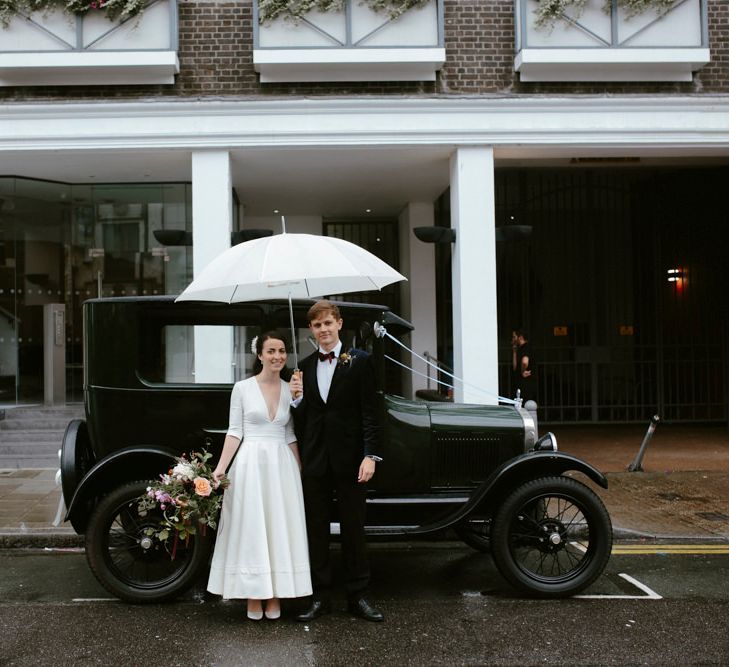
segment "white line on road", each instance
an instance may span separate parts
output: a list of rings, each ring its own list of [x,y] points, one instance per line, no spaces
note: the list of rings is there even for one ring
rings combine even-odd
[[[117,602],[120,601],[116,598],[73,598],[71,602]]]
[[[632,599],[655,600],[663,599],[662,596],[657,593],[644,584],[627,574],[623,573],[619,573],[618,575],[645,593],[645,595],[577,595],[572,597],[583,599]]]

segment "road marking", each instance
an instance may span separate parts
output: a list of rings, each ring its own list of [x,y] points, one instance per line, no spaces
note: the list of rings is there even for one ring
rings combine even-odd
[[[116,598],[73,598],[71,602],[117,602],[120,601]]]
[[[619,545],[612,548],[612,555],[647,555],[670,554],[729,554],[729,545],[725,544],[670,544],[654,545],[633,544],[629,545]]]
[[[663,597],[641,582],[627,574],[623,573],[619,573],[618,576],[624,579],[645,593],[644,595],[579,595],[573,596],[574,598],[587,599],[629,599],[652,600],[659,600]]]

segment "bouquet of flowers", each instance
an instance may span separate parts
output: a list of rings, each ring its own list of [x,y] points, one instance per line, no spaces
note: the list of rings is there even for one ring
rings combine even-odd
[[[165,474],[160,475],[160,481],[152,483],[138,500],[138,511],[141,516],[146,516],[148,512],[158,509],[162,511],[162,518],[157,529],[149,528],[145,531],[150,537],[154,536],[162,542],[166,542],[171,535],[175,536],[172,557],[179,539],[188,540],[190,535],[195,535],[199,526],[201,535],[204,535],[208,526],[212,529],[216,528],[224,491],[230,482],[225,476],[218,482],[213,477],[213,471],[208,462],[213,456],[204,449],[202,453],[194,452],[188,458],[184,454],[176,459],[176,464]]]

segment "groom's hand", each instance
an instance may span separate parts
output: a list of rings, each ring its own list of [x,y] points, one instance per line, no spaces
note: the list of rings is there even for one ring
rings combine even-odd
[[[292,397],[295,400],[300,398],[303,394],[303,373],[299,370],[295,370],[292,375],[289,386]]]
[[[358,476],[358,483],[366,483],[373,477],[375,470],[376,463],[373,459],[366,457],[362,461],[359,469]]]

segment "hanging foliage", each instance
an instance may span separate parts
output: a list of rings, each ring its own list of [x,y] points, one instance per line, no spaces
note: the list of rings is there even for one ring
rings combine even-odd
[[[141,14],[147,4],[147,0],[0,0],[0,24],[6,27],[15,15],[27,16],[35,12],[49,13],[55,10],[61,10],[70,15],[84,15],[94,12],[100,12],[111,21],[122,21]]]
[[[570,16],[577,19],[582,13],[589,0],[538,0],[538,8],[534,12],[536,16],[535,24],[537,28],[546,28],[551,29],[559,18],[563,16],[567,10],[571,10]],[[618,8],[625,10],[627,18],[650,11],[661,13],[669,9],[674,5],[676,0],[617,0]],[[612,0],[604,0],[602,8],[605,13],[609,14],[612,10]]]
[[[283,18],[287,20],[298,21],[309,11],[331,12],[343,11],[347,0],[259,0],[259,23],[264,24],[279,18]],[[425,4],[430,0],[360,0],[360,4],[366,5],[376,12],[386,13],[392,21],[411,9]]]

